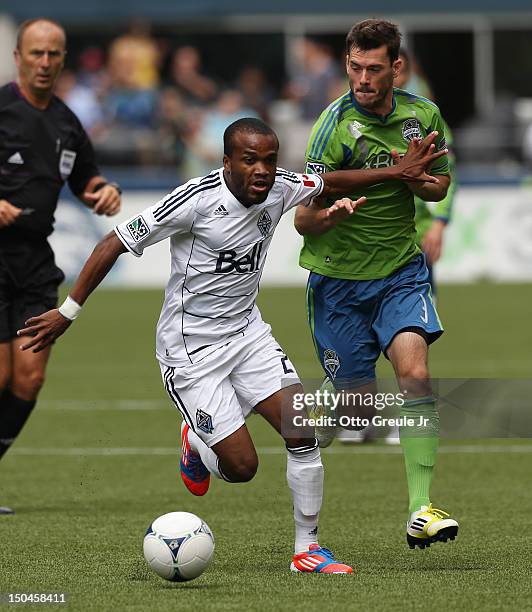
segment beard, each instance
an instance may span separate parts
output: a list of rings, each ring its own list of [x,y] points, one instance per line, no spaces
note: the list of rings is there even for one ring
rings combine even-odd
[[[357,91],[354,95],[358,103],[363,107],[367,109],[373,109],[379,107],[382,103],[385,97],[385,96],[377,92],[371,92],[372,96],[368,98],[367,96],[363,95],[358,97],[360,93],[365,93]]]
[[[363,108],[370,110],[381,107],[384,102],[390,90],[393,86],[393,79],[388,83],[383,83],[379,89],[372,89],[361,87],[356,87],[354,83],[350,81],[351,89],[356,100]],[[371,94],[368,96],[363,94]]]

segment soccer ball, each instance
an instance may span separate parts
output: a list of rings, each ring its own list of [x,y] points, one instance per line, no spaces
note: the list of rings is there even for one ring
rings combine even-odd
[[[199,577],[209,564],[214,554],[214,537],[207,524],[194,514],[186,512],[171,512],[158,517],[149,527],[144,538],[143,549],[145,559],[152,570],[161,577],[170,581],[187,581]]]

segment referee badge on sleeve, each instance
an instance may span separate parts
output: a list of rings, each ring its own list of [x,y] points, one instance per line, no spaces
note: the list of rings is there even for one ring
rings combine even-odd
[[[59,168],[60,174],[62,179],[65,180],[69,177],[73,169],[77,153],[74,151],[66,149],[63,149],[60,157],[59,164]]]
[[[150,229],[144,220],[140,215],[134,219],[127,224],[127,228],[134,241],[137,242],[143,238],[150,233]]]

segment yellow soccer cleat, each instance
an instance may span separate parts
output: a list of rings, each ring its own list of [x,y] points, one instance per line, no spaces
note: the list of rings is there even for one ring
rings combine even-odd
[[[433,508],[431,503],[429,506],[422,506],[419,510],[412,513],[407,524],[407,543],[412,550],[417,546],[422,549],[435,542],[445,542],[456,539],[458,531],[458,524],[456,520],[449,518],[449,514],[441,510]]]

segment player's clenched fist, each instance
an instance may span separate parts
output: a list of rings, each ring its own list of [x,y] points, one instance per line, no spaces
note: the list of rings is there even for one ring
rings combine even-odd
[[[93,209],[94,213],[100,215],[113,216],[120,211],[121,201],[120,192],[115,185],[107,184],[96,191],[91,193],[87,192],[83,194],[83,198]]]

